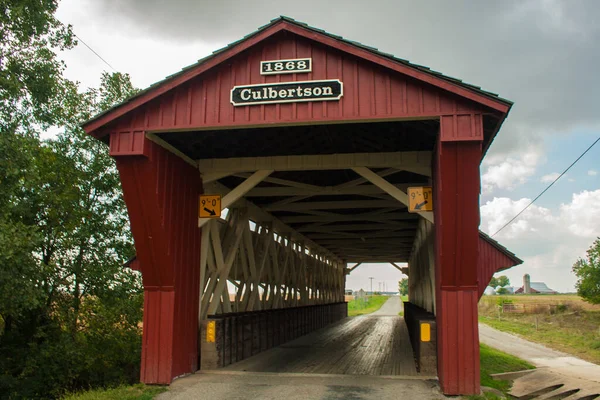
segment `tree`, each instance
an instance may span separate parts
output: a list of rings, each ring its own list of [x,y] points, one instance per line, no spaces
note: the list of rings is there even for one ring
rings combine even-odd
[[[67,81],[62,78],[64,64],[57,59],[55,52],[73,47],[75,43],[71,27],[62,25],[54,16],[58,1],[20,0],[0,2],[0,96],[0,260],[2,267],[0,271],[0,331],[13,328],[14,315],[20,315],[37,307],[43,302],[42,289],[35,284],[44,276],[36,259],[41,237],[36,226],[29,224],[21,214],[23,205],[18,197],[22,184],[32,177],[32,161],[42,150],[38,136],[39,130],[62,123],[66,120],[64,104]]]
[[[510,285],[510,281],[508,277],[504,275],[497,277],[497,282],[498,286],[504,287]]]
[[[408,280],[409,279],[405,278],[399,281],[399,292],[401,296],[409,295],[408,294]]]
[[[509,293],[508,289],[504,288],[505,287],[500,287],[497,291],[496,289],[496,294],[500,295],[504,295],[509,294]]]
[[[499,286],[503,287],[506,286],[510,285],[510,282],[508,277],[504,275],[497,277],[492,277],[488,286],[495,288]]]
[[[54,17],[59,0],[13,0],[0,2],[0,212],[0,398],[54,398],[73,390],[135,381],[139,375],[140,329],[142,310],[141,282],[137,273],[122,269],[122,262],[134,253],[116,169],[105,145],[85,135],[78,123],[135,93],[128,76],[123,74],[103,74],[101,88],[79,93],[77,85],[63,77],[64,63],[58,60],[57,52],[73,47],[76,43],[70,26],[64,26]],[[42,141],[39,134],[50,127],[60,128],[58,138]]]
[[[58,4],[58,0],[11,0],[0,3],[0,61],[0,128],[3,134],[9,132],[25,132],[39,125],[52,125],[64,119],[63,110],[64,79],[61,74],[66,66],[56,58],[56,52],[71,48],[76,45],[71,27],[64,25],[54,17]]]
[[[67,390],[135,381],[138,377],[142,307],[141,283],[138,274],[122,268],[123,262],[134,253],[117,171],[106,145],[86,135],[78,126],[79,122],[135,93],[128,76],[121,74],[103,74],[101,88],[78,93],[74,84],[66,81],[62,114],[67,117],[57,138],[45,141],[31,140],[22,157],[27,167],[11,187],[4,186],[10,203],[4,215],[13,228],[0,235],[0,260],[5,263],[0,271],[0,315],[4,321],[4,329],[0,331],[0,392],[23,398],[59,397]],[[15,136],[26,137],[19,132]]]
[[[585,300],[593,304],[600,304],[600,238],[597,238],[590,247],[587,252],[587,256],[585,259],[579,258],[574,264],[572,269],[578,279],[576,283],[576,288],[579,295]]]

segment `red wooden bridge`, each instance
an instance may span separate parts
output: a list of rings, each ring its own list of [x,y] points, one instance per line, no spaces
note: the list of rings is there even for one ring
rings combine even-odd
[[[344,290],[346,273],[361,262],[408,263],[411,309],[408,329],[424,342],[423,321],[432,337],[422,347],[432,349],[441,389],[447,394],[479,393],[479,354],[477,302],[494,272],[521,263],[517,257],[479,231],[480,164],[513,104],[477,87],[288,18],[282,17],[143,91],[132,98],[84,124],[85,131],[108,144],[119,170],[145,290],[142,382],[168,384],[175,378],[205,368],[216,368],[246,345],[260,352],[345,318]],[[199,218],[199,195],[221,195],[219,209],[209,208],[210,216],[229,210],[223,218]],[[415,212],[410,212],[412,194],[423,196]]]

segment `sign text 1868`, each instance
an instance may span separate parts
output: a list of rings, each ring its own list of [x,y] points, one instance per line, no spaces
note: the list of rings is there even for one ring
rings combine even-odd
[[[312,58],[303,58],[301,59],[276,60],[268,61],[261,61],[260,67],[261,65],[260,71],[261,75],[287,74],[292,73],[307,73],[312,71]]]

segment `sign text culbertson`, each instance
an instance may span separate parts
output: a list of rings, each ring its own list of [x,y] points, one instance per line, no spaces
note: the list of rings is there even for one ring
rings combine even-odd
[[[317,80],[309,81],[287,82],[238,86],[233,87],[231,91],[231,103],[236,106],[298,102],[319,101],[332,101],[339,100],[343,95],[343,82],[337,80]]]

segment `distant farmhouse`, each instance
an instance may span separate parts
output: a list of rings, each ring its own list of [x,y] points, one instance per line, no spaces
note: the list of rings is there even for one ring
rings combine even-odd
[[[557,294],[558,292],[548,287],[545,283],[541,282],[531,282],[529,274],[525,274],[523,278],[523,286],[514,292],[516,294]]]

